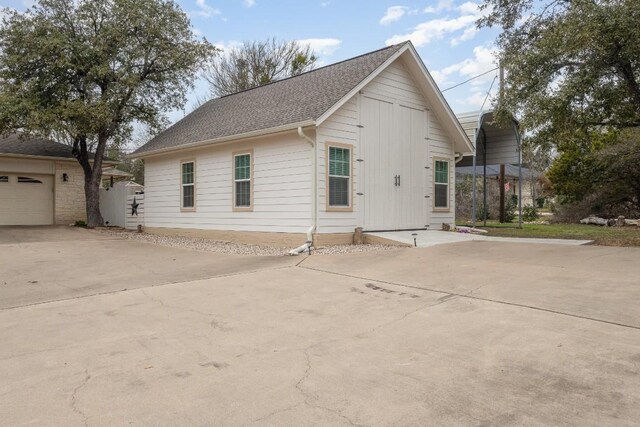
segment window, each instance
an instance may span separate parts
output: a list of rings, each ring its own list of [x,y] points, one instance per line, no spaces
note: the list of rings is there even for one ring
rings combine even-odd
[[[181,162],[181,209],[195,209],[195,162],[191,161]]]
[[[8,176],[0,176],[0,183],[7,183],[8,181]]]
[[[449,162],[445,160],[435,160],[434,177],[434,209],[449,209]]]
[[[18,177],[18,183],[22,183],[41,184],[42,182],[42,181],[29,177]]]
[[[234,154],[234,208],[243,210],[244,209],[250,209],[252,206],[252,168],[251,153]]]
[[[328,148],[329,159],[328,166],[328,199],[330,208],[350,208],[351,204],[351,149],[342,147],[330,146]]]

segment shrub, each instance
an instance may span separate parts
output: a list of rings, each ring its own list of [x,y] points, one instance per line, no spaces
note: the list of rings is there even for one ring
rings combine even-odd
[[[531,222],[536,221],[539,217],[539,215],[536,206],[527,205],[523,207],[522,220],[526,222]]]

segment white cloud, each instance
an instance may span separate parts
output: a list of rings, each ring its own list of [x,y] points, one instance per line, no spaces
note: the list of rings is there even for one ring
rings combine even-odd
[[[474,58],[468,58],[460,62],[451,65],[440,70],[441,75],[448,77],[457,74],[463,79],[474,77],[497,67],[496,58],[497,49],[495,47],[477,46],[473,50],[474,54]],[[492,80],[495,74],[490,73],[486,75],[473,80],[470,84],[475,85],[481,85]]]
[[[416,47],[421,47],[435,40],[442,39],[445,35],[459,31],[473,25],[478,18],[474,15],[466,15],[451,19],[436,19],[424,22],[419,24],[409,33],[399,35],[395,35],[385,41],[387,45],[393,45],[410,39]]]
[[[469,58],[441,69],[432,71],[431,74],[438,85],[443,89],[484,73],[497,67],[495,55],[498,50],[492,46],[476,46],[473,50],[474,54],[473,58]],[[481,107],[486,98],[485,108],[492,104],[492,96],[487,97],[487,92],[497,73],[497,71],[486,74],[473,80],[457,89],[458,93],[465,93],[469,95],[461,99],[456,99],[456,102],[470,108],[477,109]],[[497,90],[498,82],[495,81],[491,92],[494,96]]]
[[[463,33],[459,37],[455,37],[450,41],[451,46],[455,46],[461,43],[461,42],[470,40],[474,38],[476,34],[479,30],[474,26],[473,27],[469,27],[465,29]]]
[[[450,10],[453,8],[453,4],[454,4],[453,0],[439,0],[437,4],[433,6],[427,6],[423,11],[423,13],[438,13],[446,10]]]
[[[379,23],[382,25],[387,25],[391,23],[395,22],[401,19],[405,14],[409,8],[405,6],[392,6],[387,8],[385,15],[380,19]]]
[[[325,1],[320,3],[320,6],[324,8],[325,7],[329,6],[331,3],[331,1]]]
[[[342,42],[340,39],[332,38],[311,38],[307,39],[301,39],[296,41],[303,45],[309,45],[312,50],[316,53],[323,56],[331,56],[340,46]]]
[[[236,49],[242,47],[243,43],[239,41],[233,40],[229,40],[231,41],[218,41],[213,43],[214,46],[222,51],[221,54],[224,56],[228,55],[231,50]]]
[[[461,104],[467,106],[471,109],[475,109],[478,110],[482,108],[484,110],[489,109],[493,102],[496,90],[496,86],[495,83],[488,97],[487,92],[488,88],[484,90],[476,90],[472,92],[469,96],[463,99],[456,99]]]
[[[460,13],[465,14],[479,14],[480,12],[480,4],[475,3],[470,1],[469,1],[462,4],[456,8]]]
[[[213,16],[220,15],[221,11],[218,9],[211,6],[207,4],[206,0],[196,0],[196,5],[198,6],[198,10],[193,13],[196,15],[205,18],[209,18]]]
[[[256,4],[256,0],[243,0],[243,3],[245,7],[250,8]]]
[[[446,36],[462,33],[449,41],[453,47],[461,42],[471,40],[477,34],[476,23],[485,13],[489,13],[489,9],[480,11],[478,4],[469,1],[455,8],[460,15],[456,17],[446,16],[425,21],[412,28],[410,32],[403,34],[394,35],[385,41],[387,45],[396,44],[407,40],[411,40],[415,46],[420,47],[424,46],[434,41],[442,39]],[[443,0],[436,6],[429,9],[428,13],[435,13],[439,10],[452,10],[453,4],[451,1]]]

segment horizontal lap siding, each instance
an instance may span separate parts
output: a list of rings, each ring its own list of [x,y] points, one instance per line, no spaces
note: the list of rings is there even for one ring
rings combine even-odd
[[[427,174],[428,188],[432,196],[428,199],[429,229],[436,230],[441,229],[442,223],[450,224],[455,222],[455,168],[453,144],[450,142],[436,117],[430,112],[429,117],[429,161],[431,173]],[[449,203],[450,208],[448,212],[433,212],[434,197],[433,190],[433,179],[434,157],[439,158],[443,158],[449,160]]]
[[[333,142],[354,145],[354,159],[358,159],[360,134],[358,126],[360,122],[358,95],[356,95],[317,128],[318,151],[318,232],[326,233],[352,232],[359,224],[359,197],[355,193],[360,192],[358,180],[358,161],[354,163],[354,212],[331,212],[326,210],[326,143]],[[363,88],[362,92],[370,96],[414,107],[431,108],[412,77],[405,67],[401,59],[397,59]],[[428,199],[426,215],[431,228],[439,228],[442,222],[454,223],[455,201],[455,175],[453,146],[434,114],[429,112],[429,131],[428,164],[433,168],[433,156],[450,159],[450,212],[432,212],[433,194],[433,180],[432,173],[427,174],[426,191],[432,196]]]
[[[295,233],[306,232],[311,222],[311,150],[308,144],[294,134],[259,139],[249,142],[229,144],[223,146],[205,148],[195,151],[145,159],[145,226],[155,227]],[[233,212],[232,207],[232,153],[250,149],[254,152],[253,187],[253,212]],[[196,212],[180,212],[180,160],[196,159]]]
[[[355,96],[333,114],[317,129],[316,136],[318,146],[318,233],[338,233],[353,232],[357,224],[357,214],[358,198],[355,194],[357,190],[357,161],[356,163],[359,132],[358,123],[359,125],[358,106]],[[354,195],[353,199],[354,207],[353,212],[335,212],[327,211],[326,188],[326,157],[327,145],[332,142],[353,145],[353,155],[354,163],[352,161],[354,185]]]

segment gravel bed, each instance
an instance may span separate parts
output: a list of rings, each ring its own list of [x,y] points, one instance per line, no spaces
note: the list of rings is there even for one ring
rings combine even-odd
[[[294,248],[286,248],[262,245],[257,245],[237,243],[202,238],[198,238],[175,236],[168,236],[134,232],[117,229],[100,229],[99,231],[113,237],[160,245],[165,246],[235,255],[272,256],[281,256],[288,255],[288,251]],[[365,245],[337,245],[320,247],[317,249],[312,249],[312,255],[324,255],[357,253],[392,250],[400,246],[394,246],[374,244],[367,244]]]

